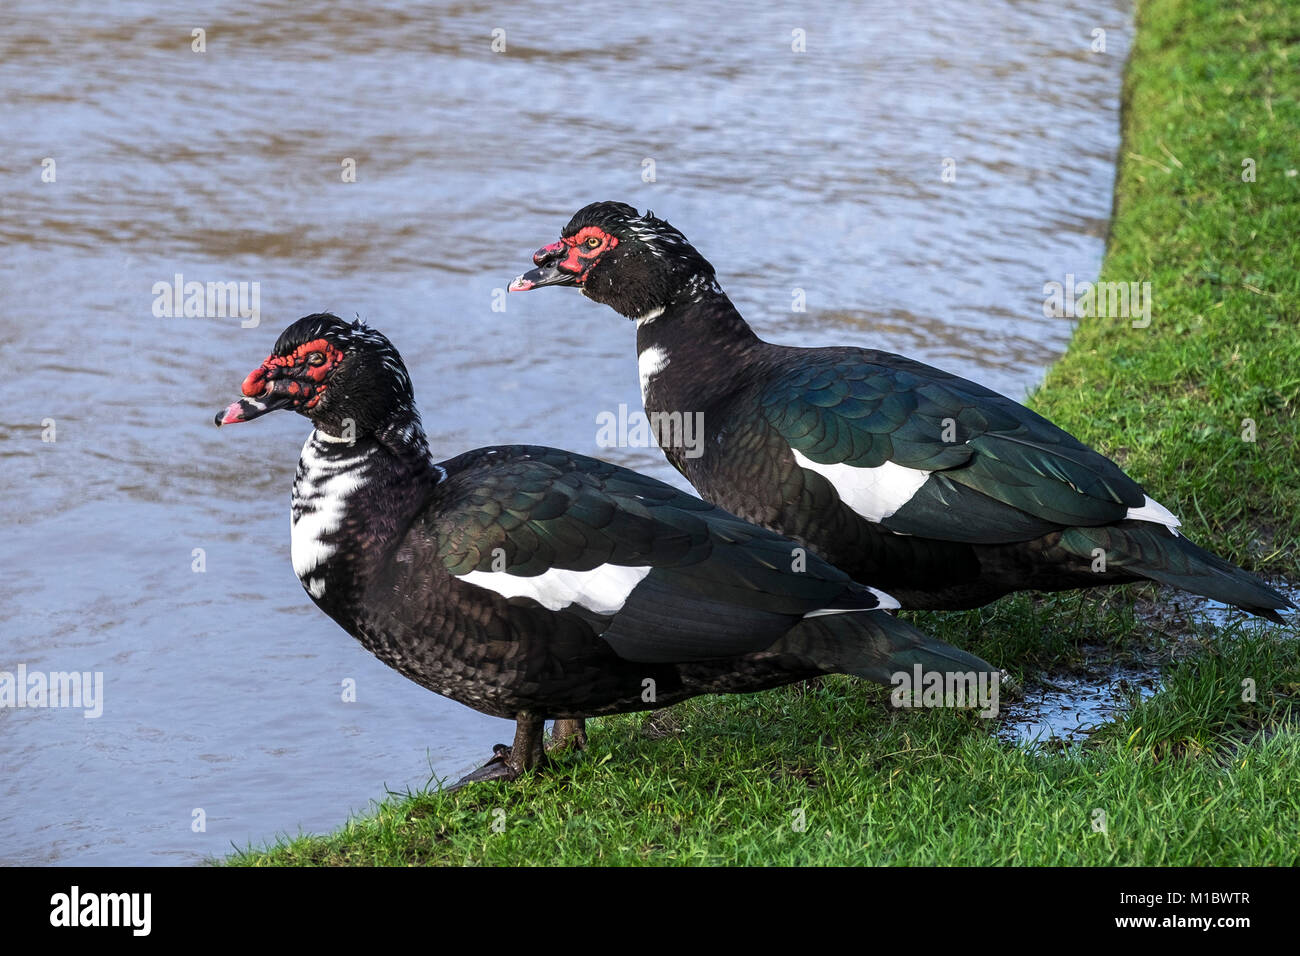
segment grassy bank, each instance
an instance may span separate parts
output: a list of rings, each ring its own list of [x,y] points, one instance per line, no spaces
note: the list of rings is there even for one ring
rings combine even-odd
[[[1300,736],[1287,729],[1300,689],[1296,628],[1264,630],[1249,622],[1217,632],[1202,624],[1172,626],[1174,592],[1137,588],[1037,600],[1018,595],[976,612],[917,615],[923,627],[1008,668],[1018,679],[1136,659],[1161,664],[1164,688],[1066,755],[1003,744],[969,712],[893,710],[884,688],[839,678],[759,695],[696,700],[649,719],[641,715],[597,721],[587,753],[565,758],[552,772],[517,783],[391,799],[331,836],[299,838],[229,859],[234,864],[693,863],[814,864],[1297,864],[1300,851]],[[1221,0],[1144,0],[1125,90],[1124,138],[1104,280],[1152,282],[1152,323],[1140,330],[1119,319],[1086,319],[1034,401],[1039,410],[1121,462],[1184,521],[1190,537],[1262,573],[1300,580],[1300,419],[1300,178],[1287,173],[1300,165],[1300,8],[1284,2],[1226,3]],[[1242,182],[1244,159],[1254,160],[1255,182]],[[1254,681],[1254,700],[1242,700],[1245,679]]]
[[[1113,221],[1102,278],[1118,282],[1151,281],[1153,304],[1150,328],[1136,329],[1121,319],[1081,322],[1067,355],[1050,372],[1035,401],[1038,410],[1117,459],[1183,519],[1187,533],[1243,565],[1300,578],[1300,361],[1300,10],[1285,0],[1225,3],[1214,0],[1148,0],[1139,4],[1139,31],[1125,86],[1124,140]]]

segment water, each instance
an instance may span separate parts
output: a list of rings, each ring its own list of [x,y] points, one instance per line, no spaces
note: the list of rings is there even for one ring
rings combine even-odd
[[[76,710],[0,710],[0,862],[189,863],[285,832],[332,830],[372,798],[466,770],[512,728],[428,693],[382,666],[311,606],[290,570],[287,511],[291,477],[307,425],[289,414],[218,432],[210,422],[290,320],[320,308],[365,317],[392,336],[409,364],[434,448],[448,455],[482,444],[530,440],[596,454],[596,413],[639,404],[631,324],[568,290],[509,297],[503,314],[493,299],[581,204],[619,198],[670,219],[704,251],[743,313],[771,340],[807,344],[855,342],[929,359],[1020,398],[1066,344],[1069,320],[1042,318],[1043,283],[1096,276],[1110,206],[1121,72],[1131,29],[1127,0],[759,3],[609,3],[587,11],[555,3],[413,5],[67,3],[11,0],[0,13],[0,138],[7,163],[1,185],[0,458],[4,476],[0,669],[103,672],[103,716],[87,720]],[[156,318],[155,284],[184,280],[258,283],[261,325],[244,329],[238,318]],[[602,453],[667,480],[676,478],[655,450],[631,448]],[[1107,53],[1091,52],[1095,28],[1106,29]],[[205,28],[206,53],[191,50],[193,28]],[[808,311],[792,312],[793,289],[804,289]],[[955,159],[956,182],[941,181],[945,157]],[[344,160],[355,160],[356,182],[342,182]],[[342,701],[345,680],[356,681],[356,703]],[[54,159],[54,182],[42,182],[43,159]]]
[[[1159,668],[1115,665],[1090,674],[1044,675],[1026,687],[1024,699],[1005,704],[997,735],[1004,741],[1023,744],[1031,748],[1043,748],[1050,745],[1077,744],[1087,740],[1092,733],[1138,700],[1149,698],[1159,690]]]
[[[1085,657],[1094,661],[1079,672],[1040,675],[1026,686],[1023,698],[1004,703],[997,736],[1005,741],[1024,744],[1032,748],[1059,747],[1084,742],[1100,726],[1115,719],[1120,712],[1130,709],[1135,701],[1151,697],[1161,688],[1160,667],[1135,661],[1102,663],[1105,648],[1091,648]],[[1282,630],[1281,626],[1252,617],[1235,607],[1189,592],[1169,590],[1157,605],[1140,599],[1135,605],[1136,614],[1153,631],[1171,640],[1184,641],[1201,632],[1229,633],[1238,626]],[[1300,587],[1285,582],[1269,581],[1290,601],[1300,606]]]

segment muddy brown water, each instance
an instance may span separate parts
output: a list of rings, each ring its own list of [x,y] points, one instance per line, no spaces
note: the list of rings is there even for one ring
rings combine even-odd
[[[482,444],[529,440],[603,455],[671,481],[678,480],[653,448],[597,449],[597,413],[640,405],[631,325],[569,291],[493,298],[581,204],[617,197],[672,220],[706,253],[741,309],[767,338],[800,344],[853,343],[907,352],[1021,397],[1066,345],[1070,320],[1043,318],[1044,282],[1096,276],[1110,206],[1122,67],[1131,31],[1129,4],[1115,0],[605,4],[591,17],[556,3],[198,4],[11,1],[0,12],[0,239],[3,243],[0,405],[1,522],[0,670],[102,674],[101,716],[70,708],[0,708],[0,863],[187,864],[283,833],[331,831],[372,798],[464,771],[511,727],[424,691],[378,663],[309,604],[289,566],[288,495],[306,422],[286,414],[218,433],[210,422],[290,320],[321,308],[367,318],[391,336],[407,359],[434,448],[448,455]],[[241,283],[259,318],[168,315],[159,295],[179,274],[184,282]]]

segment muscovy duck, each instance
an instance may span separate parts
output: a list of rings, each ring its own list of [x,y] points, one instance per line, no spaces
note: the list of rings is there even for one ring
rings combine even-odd
[[[636,322],[640,378],[646,414],[672,427],[672,415],[701,415],[705,437],[688,445],[658,436],[667,458],[705,498],[744,518],[799,540],[857,580],[866,580],[896,596],[905,608],[952,609],[975,607],[1018,590],[1053,591],[1149,579],[1210,597],[1278,622],[1277,609],[1293,606],[1284,596],[1243,570],[1191,543],[1177,531],[1179,520],[1111,461],[1041,416],[988,388],[896,354],[855,347],[797,348],[767,343],[754,333],[722,290],[711,264],[669,223],[620,202],[599,202],[577,211],[556,241],[536,251],[533,268],[510,283],[512,292],[566,284]]]
[[[558,718],[562,730],[578,736],[587,716],[658,708],[700,694],[756,691],[836,671],[886,683],[899,671],[994,673],[976,657],[926,636],[885,610],[898,605],[889,595],[860,584],[787,539],[656,480],[612,464],[553,448],[520,445],[480,448],[436,464],[431,456],[403,361],[385,335],[361,323],[317,313],[296,321],[281,334],[270,356],[243,380],[241,397],[215,417],[218,426],[249,421],[278,409],[292,409],[313,422],[296,471],[292,501],[292,564],[314,603],[381,660],[418,684],[482,712],[518,722],[513,747],[498,746],[496,757],[463,781],[510,778],[544,761],[543,721]]]

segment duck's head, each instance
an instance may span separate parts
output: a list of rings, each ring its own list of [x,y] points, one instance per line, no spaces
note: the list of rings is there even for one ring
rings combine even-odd
[[[244,378],[241,389],[243,396],[214,417],[217,426],[246,422],[278,409],[291,409],[309,418],[317,428],[333,435],[375,433],[400,412],[410,413],[414,406],[411,381],[399,353],[384,335],[358,321],[349,323],[329,313],[318,313],[298,319],[281,333],[270,356]]]
[[[714,270],[677,229],[648,211],[643,215],[626,203],[608,201],[591,204],[578,211],[564,228],[558,240],[539,249],[533,256],[535,268],[517,277],[509,286],[510,291],[525,291],[551,285],[576,285],[590,299],[610,306],[623,315],[635,319],[668,307],[696,277],[713,280]]]

